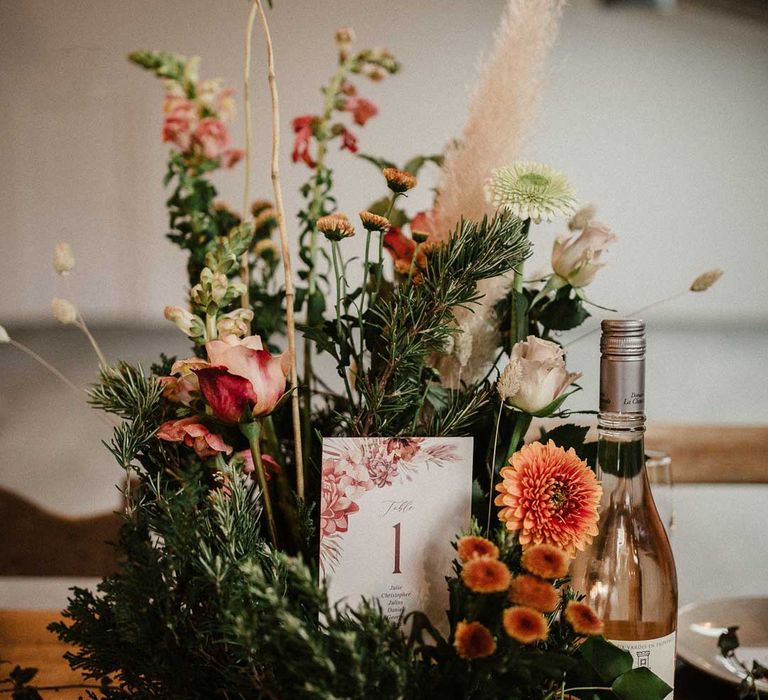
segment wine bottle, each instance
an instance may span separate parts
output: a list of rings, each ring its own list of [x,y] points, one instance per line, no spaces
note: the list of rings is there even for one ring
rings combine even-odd
[[[604,620],[606,638],[632,654],[634,667],[646,666],[673,688],[677,614],[677,583],[675,565],[669,541],[655,505],[645,467],[644,445],[645,324],[638,320],[604,320],[602,326],[600,376],[600,409],[598,421],[597,475],[602,483],[603,492],[600,505],[599,532],[590,546],[576,558],[572,567],[572,584],[574,589],[586,595],[586,600]]]

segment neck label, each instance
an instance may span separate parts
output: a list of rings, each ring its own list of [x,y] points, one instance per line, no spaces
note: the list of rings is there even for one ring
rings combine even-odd
[[[608,413],[630,413],[643,414],[645,410],[644,392],[645,386],[645,363],[643,359],[631,360],[624,359],[618,360],[612,358],[602,357],[600,368],[600,411]]]

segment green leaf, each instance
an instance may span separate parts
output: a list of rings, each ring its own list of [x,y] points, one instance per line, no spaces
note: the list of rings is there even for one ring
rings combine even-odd
[[[556,298],[544,307],[538,316],[538,321],[550,330],[560,331],[564,331],[579,327],[590,315],[586,309],[580,299],[560,298]]]
[[[594,669],[603,682],[610,683],[632,669],[632,657],[630,653],[610,643],[602,637],[590,637],[580,646],[580,651],[583,657]]]
[[[547,432],[543,432],[540,441],[544,443],[549,440],[566,450],[573,448],[577,451],[583,446],[585,438],[589,428],[585,426],[579,426],[571,423],[558,426]]]
[[[404,170],[416,176],[426,163],[431,162],[435,164],[439,167],[442,165],[444,159],[442,155],[436,155],[426,156],[420,155],[412,158],[404,164]]]
[[[615,695],[623,700],[663,700],[672,691],[671,687],[657,676],[647,667],[641,667],[625,672],[614,681],[611,687]]]
[[[528,300],[524,293],[519,293],[512,289],[511,294],[514,311],[514,319],[515,327],[514,329],[515,339],[520,340],[524,340],[528,334],[528,324],[527,315],[529,307]]]
[[[367,154],[359,153],[357,157],[368,162],[372,164],[380,170],[391,167],[392,168],[398,167],[391,161],[387,160],[383,158],[377,157]]]

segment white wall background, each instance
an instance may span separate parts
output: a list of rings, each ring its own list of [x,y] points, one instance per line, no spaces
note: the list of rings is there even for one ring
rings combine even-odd
[[[689,297],[658,312],[671,322],[732,320],[761,325],[768,323],[768,237],[765,232],[768,219],[768,27],[724,15],[686,9],[667,15],[640,8],[606,8],[590,0],[575,0],[566,12],[534,138],[524,154],[567,171],[582,199],[600,203],[601,215],[622,236],[609,265],[593,286],[591,297],[628,311],[681,288],[706,267],[723,266],[728,276],[706,297]],[[204,56],[202,72],[240,85],[246,3],[242,0],[0,0],[0,203],[0,324],[47,320],[53,294],[72,296],[91,320],[159,322],[163,305],[182,301],[183,257],[165,238],[164,194],[160,187],[166,150],[159,138],[161,89],[154,79],[124,60],[128,52],[141,46]],[[433,0],[386,2],[371,0],[279,0],[271,17],[277,54],[285,139],[282,165],[288,212],[298,209],[297,189],[308,171],[290,164],[290,117],[318,110],[318,87],[332,73],[335,57],[333,34],[337,25],[352,24],[362,45],[388,44],[405,66],[402,75],[365,90],[382,108],[361,134],[362,150],[401,160],[415,153],[439,151],[461,128],[478,58],[489,46],[504,0]],[[368,164],[335,156],[341,207],[355,213],[380,191],[378,176]],[[254,194],[269,194],[267,92],[257,65],[257,158]],[[64,289],[50,272],[50,251],[58,238],[72,241],[80,267]],[[242,169],[218,178],[223,197],[240,206]],[[416,209],[427,205],[429,194],[426,186],[411,202]],[[553,232],[540,233],[545,261]],[[240,144],[242,119],[234,129]]]

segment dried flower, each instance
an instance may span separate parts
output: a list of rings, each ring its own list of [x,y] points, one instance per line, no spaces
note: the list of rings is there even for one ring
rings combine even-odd
[[[520,219],[531,219],[537,224],[543,219],[549,221],[557,214],[568,215],[572,212],[575,202],[574,193],[564,174],[546,165],[532,162],[519,161],[509,166],[493,170],[492,175],[486,185],[487,196],[491,204],[498,209],[504,207]]]
[[[596,222],[590,222],[585,226],[580,234],[569,238],[559,237],[554,242],[551,260],[552,268],[558,277],[575,288],[583,288],[592,282],[598,270],[606,264],[600,262],[601,255],[618,239],[607,226]]]
[[[459,656],[466,660],[470,660],[489,656],[495,652],[496,648],[496,643],[489,629],[479,622],[470,622],[465,620],[458,623],[455,631],[454,646]]]
[[[521,564],[525,570],[542,578],[551,579],[563,578],[568,573],[569,559],[566,553],[560,548],[547,544],[538,544],[525,549],[522,556]]]
[[[67,300],[59,298],[53,298],[51,306],[54,318],[62,324],[75,324],[78,319],[78,311],[74,304]]]
[[[555,411],[565,397],[567,388],[580,377],[581,373],[569,373],[566,369],[563,349],[556,343],[531,335],[513,346],[510,361],[503,371],[497,383],[497,390],[503,402],[524,412],[534,415],[548,415]]]
[[[487,555],[474,558],[465,563],[461,573],[462,580],[469,589],[477,593],[496,593],[506,591],[510,585],[511,575],[507,566],[496,558]]]
[[[595,205],[588,203],[577,210],[568,222],[568,226],[571,231],[578,231],[584,229],[596,214],[596,209]]]
[[[693,282],[690,287],[690,291],[697,292],[702,292],[707,290],[717,282],[721,278],[724,273],[723,269],[716,268],[707,271],[698,276]]]
[[[75,266],[75,259],[70,245],[66,242],[60,241],[55,246],[53,258],[53,266],[55,271],[61,275],[66,276]]]
[[[261,257],[266,259],[270,258],[277,260],[280,256],[280,251],[276,244],[270,239],[262,239],[256,243],[253,249],[254,254],[258,257]]]
[[[461,369],[467,366],[471,357],[472,353],[474,338],[471,332],[467,329],[464,329],[455,336],[454,343],[453,353]]]
[[[251,213],[254,218],[258,216],[263,210],[268,209],[273,207],[273,203],[269,200],[263,199],[257,199],[252,202],[250,209],[251,209]]]
[[[510,637],[523,644],[529,644],[547,639],[548,635],[547,621],[541,613],[529,607],[521,606],[515,606],[505,610],[503,614],[503,626],[505,631]]]
[[[355,235],[355,228],[344,214],[331,214],[318,219],[316,225],[318,230],[324,234],[326,238],[333,241],[337,241]]]
[[[603,633],[604,626],[603,622],[591,607],[585,603],[576,601],[570,601],[565,608],[564,615],[566,619],[576,633],[584,635],[598,635]]]
[[[500,473],[502,480],[495,488],[500,492],[494,502],[501,507],[499,517],[510,531],[517,531],[521,545],[547,543],[559,547],[571,554],[589,544],[597,533],[598,507],[602,491],[600,484],[586,462],[580,459],[573,449],[566,451],[550,440],[546,445],[537,442],[526,445],[511,457],[511,465],[503,468]]]
[[[355,34],[353,28],[346,26],[337,29],[335,37],[336,42],[341,45],[353,43],[355,40]]]
[[[176,306],[166,306],[164,310],[164,317],[175,324],[181,331],[191,338],[202,337],[205,333],[205,326],[201,319],[186,309]]]
[[[390,227],[390,222],[386,217],[378,215],[368,211],[362,211],[358,214],[361,220],[364,228],[369,231],[386,232]]]
[[[6,329],[1,324],[0,327],[0,344],[9,343],[10,343],[10,337]]]
[[[414,188],[417,183],[416,177],[409,172],[390,167],[383,170],[384,177],[390,190],[396,193],[402,193]]]
[[[460,538],[457,542],[457,553],[461,562],[465,563],[477,557],[487,556],[496,560],[499,555],[499,549],[494,543],[487,539],[482,537],[469,535]]]
[[[260,211],[259,214],[254,217],[253,226],[254,231],[258,231],[263,228],[268,227],[273,227],[277,225],[277,218],[275,210],[271,207],[267,207]]]
[[[557,606],[559,599],[559,593],[550,583],[534,576],[524,574],[516,577],[512,581],[509,594],[510,601],[519,605],[527,606],[543,613],[552,612]]]
[[[411,234],[414,241],[419,244],[424,243],[429,239],[430,235],[428,232],[413,229],[413,226],[411,229]]]

